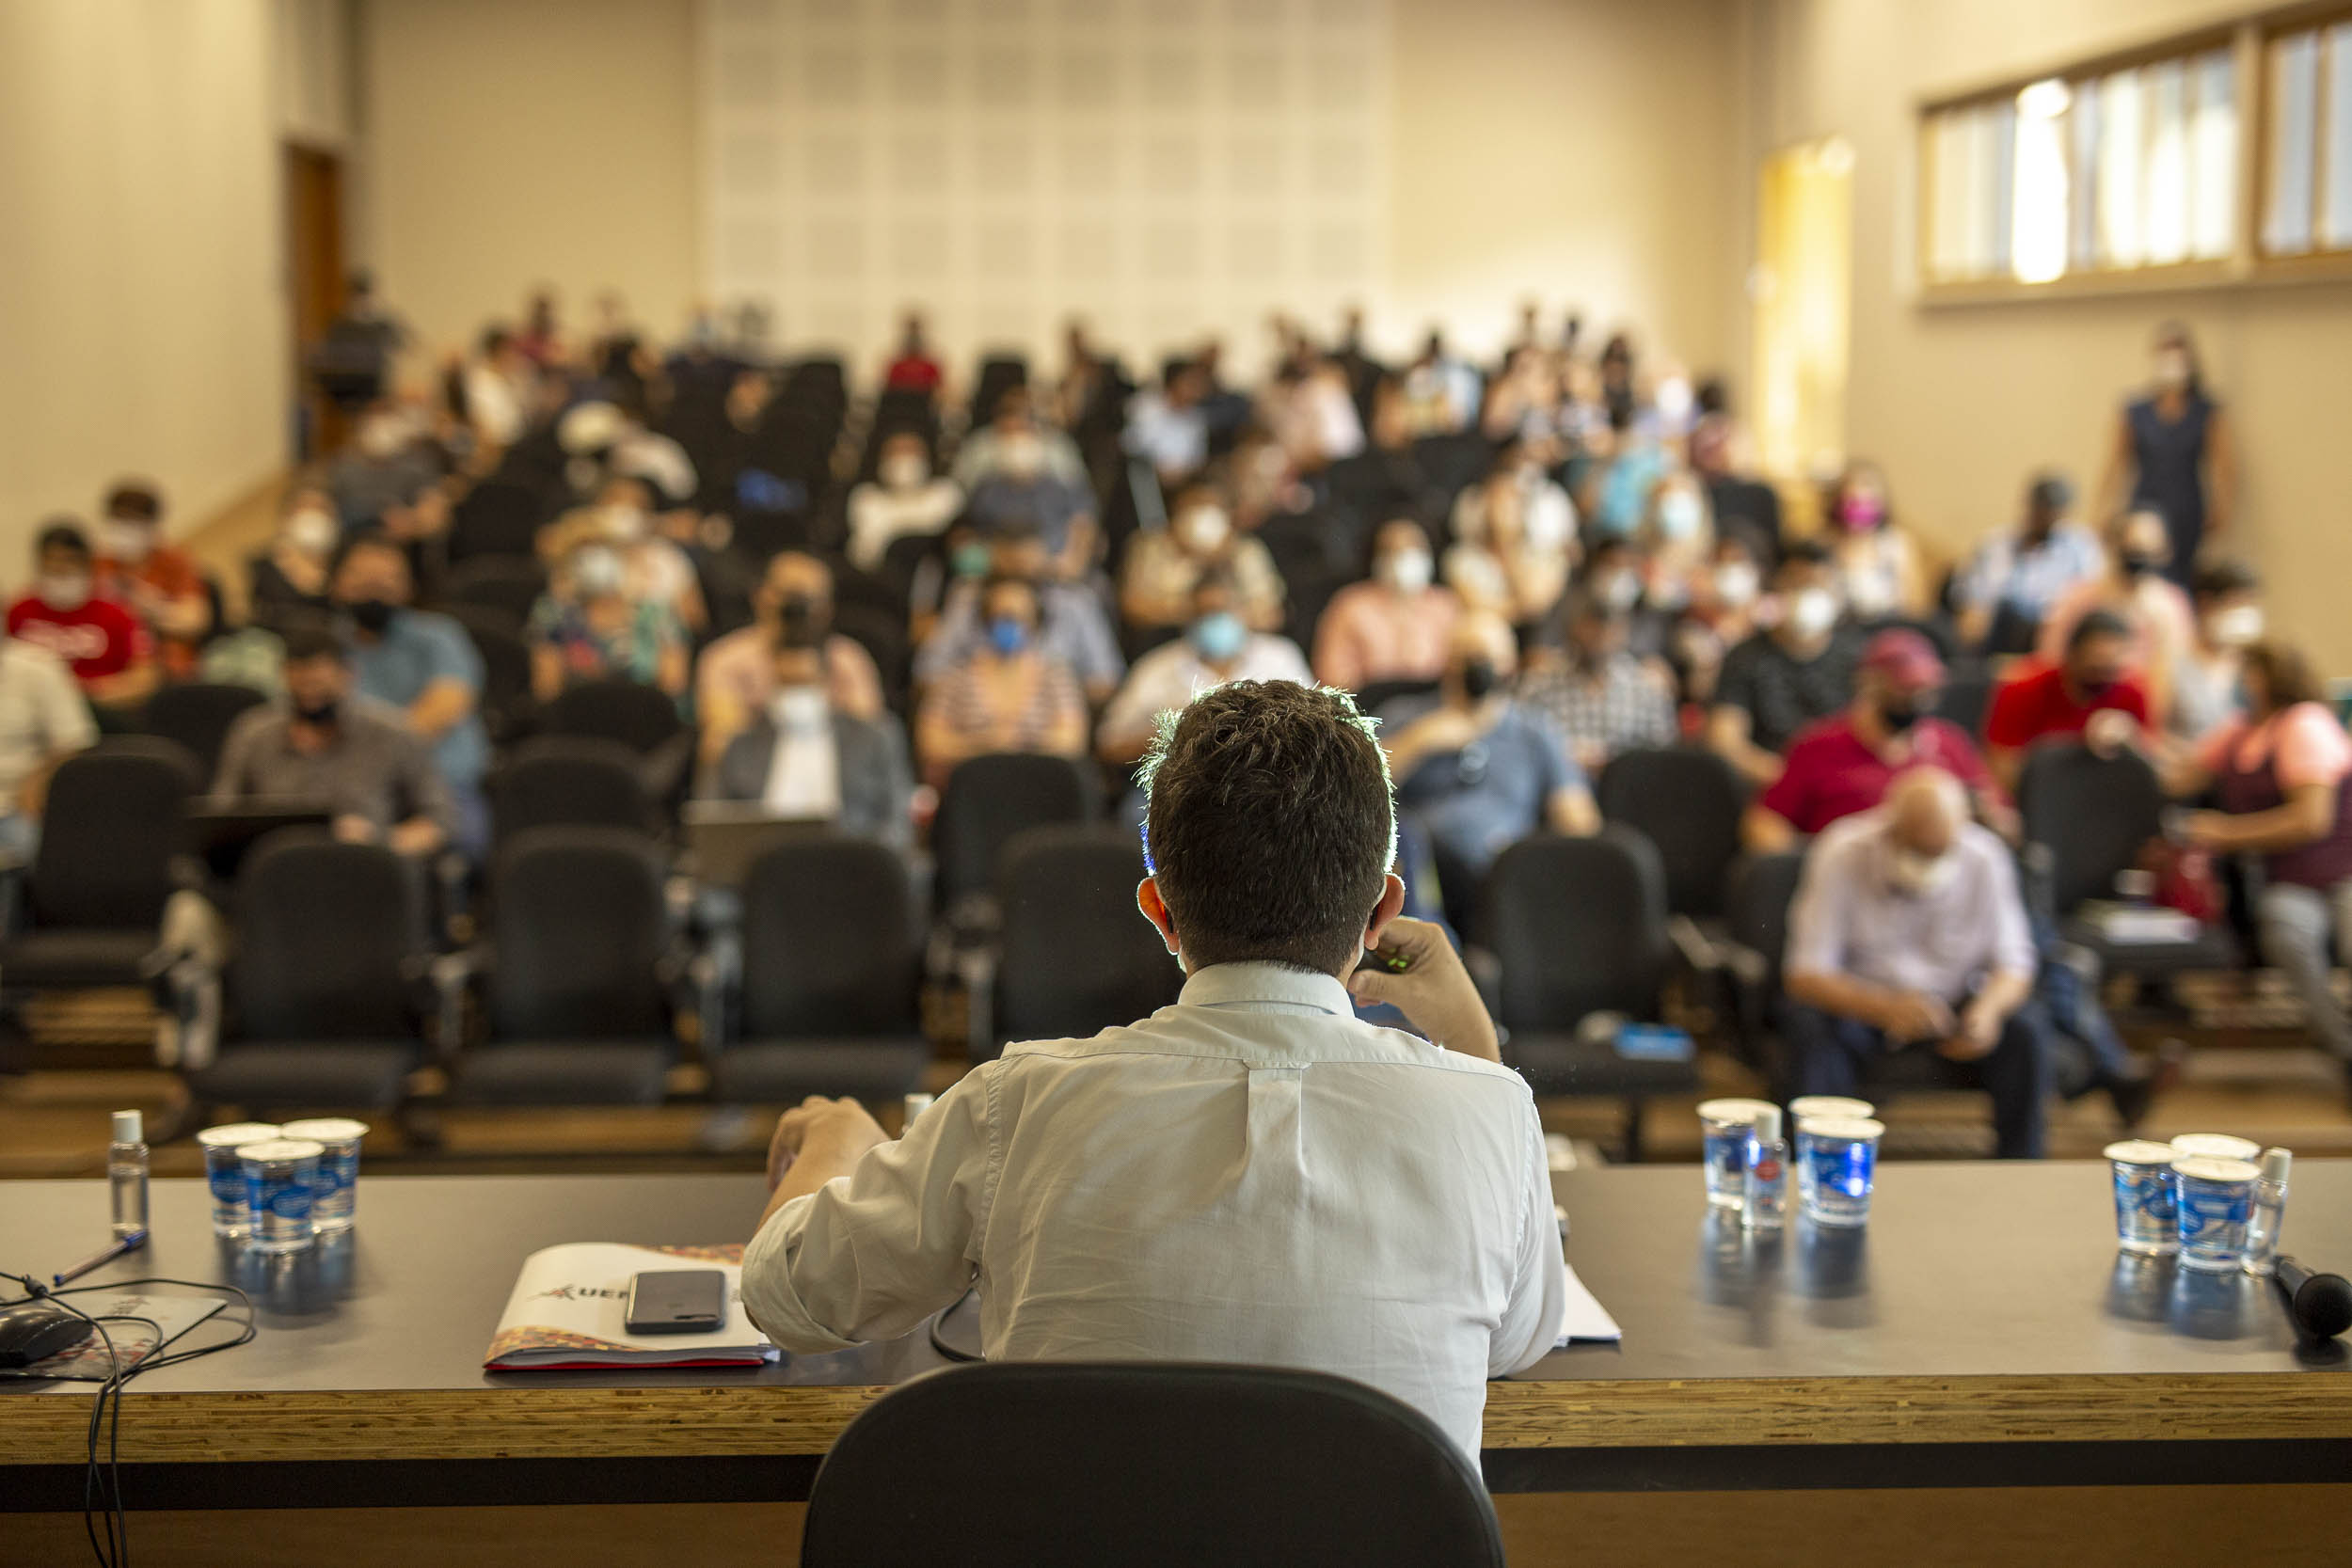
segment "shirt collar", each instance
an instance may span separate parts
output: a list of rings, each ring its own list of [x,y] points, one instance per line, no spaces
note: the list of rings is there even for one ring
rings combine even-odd
[[[1178,997],[1181,1005],[1211,1006],[1252,1003],[1273,1003],[1305,1006],[1343,1016],[1353,1017],[1353,1002],[1343,983],[1328,974],[1311,973],[1267,962],[1232,962],[1209,966],[1190,975]]]

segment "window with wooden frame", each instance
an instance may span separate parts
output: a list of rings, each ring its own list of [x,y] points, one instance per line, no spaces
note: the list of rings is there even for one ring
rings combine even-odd
[[[2352,259],[2352,5],[2333,12],[2274,23],[2265,28],[2262,57],[2266,111],[2263,123],[2263,175],[2257,250],[2261,261],[2282,271],[2304,270],[2313,262]]]

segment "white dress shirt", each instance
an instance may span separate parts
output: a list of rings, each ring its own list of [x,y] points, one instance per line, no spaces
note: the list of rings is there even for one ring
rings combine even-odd
[[[988,1360],[1219,1360],[1327,1370],[1377,1386],[1426,1413],[1476,1461],[1486,1378],[1524,1368],[1551,1348],[1564,1312],[1565,1275],[1541,1130],[1529,1086],[1508,1069],[1355,1018],[1345,988],[1331,976],[1263,964],[1224,964],[1191,976],[1175,1006],[1089,1039],[1017,1043],[956,1084],[898,1140],[870,1151],[850,1174],[781,1207],[745,1251],[741,1291],[752,1316],[787,1352],[813,1354],[909,1333],[977,1282]]]

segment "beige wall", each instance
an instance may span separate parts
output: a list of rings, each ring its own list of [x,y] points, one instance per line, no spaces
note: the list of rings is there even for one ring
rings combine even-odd
[[[2181,316],[2198,331],[2209,375],[2234,418],[2246,472],[2236,546],[2265,573],[2275,621],[2336,672],[2352,672],[2352,621],[2340,613],[2341,585],[2352,572],[2352,507],[2341,480],[2340,435],[2352,347],[2352,289],[2342,284],[1930,309],[1914,299],[1911,138],[1917,98],[2237,14],[2244,8],[2185,0],[1753,0],[1760,79],[1747,166],[1763,148],[1836,132],[1856,147],[1850,448],[1885,465],[1901,512],[1938,542],[1957,548],[2009,515],[2028,468],[2058,463],[2089,483],[2105,459],[2120,401],[2146,372],[2148,334],[2160,318]]]
[[[182,526],[255,485],[280,463],[286,446],[287,327],[281,285],[278,154],[272,122],[271,8],[266,0],[72,0],[70,4],[0,5],[0,583],[22,580],[26,540],[44,514],[64,509],[88,514],[109,478],[135,471],[161,483]]]

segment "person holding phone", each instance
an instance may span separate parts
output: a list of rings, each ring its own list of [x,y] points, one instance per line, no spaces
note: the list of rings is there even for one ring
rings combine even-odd
[[[1343,693],[1283,681],[1237,681],[1205,690],[1162,725],[1146,759],[1148,856],[1136,905],[1188,976],[1176,1005],[1091,1038],[1018,1042],[962,1078],[892,1143],[855,1101],[813,1097],[780,1118],[770,1152],[771,1200],[743,1259],[742,1295],[751,1318],[785,1351],[811,1354],[905,1334],[977,1285],[986,1359],[1226,1361],[1324,1370],[1374,1385],[1426,1412],[1473,1458],[1479,1449],[1486,1379],[1528,1366],[1554,1344],[1565,1284],[1542,1132],[1527,1084],[1500,1064],[1497,1033],[1470,977],[1438,927],[1402,918],[1391,784],[1370,726]],[[1427,1038],[1359,1021],[1355,1003],[1393,1003]]]

